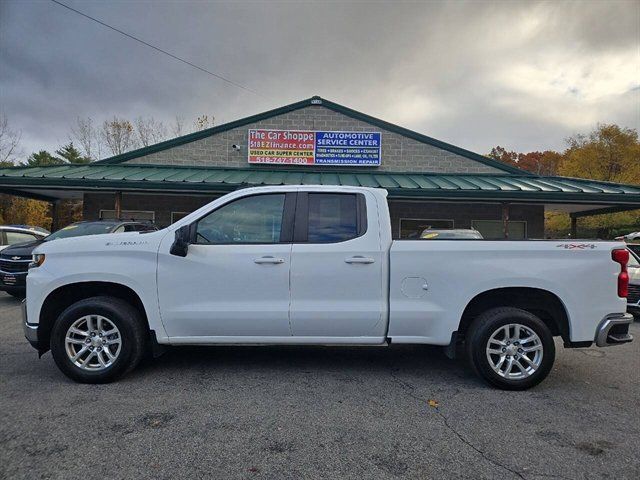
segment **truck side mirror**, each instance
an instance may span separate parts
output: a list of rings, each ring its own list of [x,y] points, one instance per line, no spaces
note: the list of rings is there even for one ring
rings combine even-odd
[[[170,249],[170,254],[183,257],[186,257],[188,251],[188,247],[191,242],[192,244],[192,232],[194,229],[194,225],[185,225],[176,230],[175,235],[175,239]]]

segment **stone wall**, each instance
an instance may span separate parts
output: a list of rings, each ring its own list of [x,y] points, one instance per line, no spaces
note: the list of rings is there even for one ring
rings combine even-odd
[[[274,165],[249,165],[247,159],[247,138],[249,129],[287,129],[310,130],[366,131],[380,131],[382,135],[382,163],[381,167],[326,166],[322,168],[333,171],[341,168],[368,171],[393,171],[463,173],[505,173],[500,170],[476,161],[371,125],[318,105],[314,105],[210,136],[206,138],[130,160],[125,163],[197,166],[215,166],[237,168],[282,168]],[[241,146],[240,151],[233,149],[233,144]]]

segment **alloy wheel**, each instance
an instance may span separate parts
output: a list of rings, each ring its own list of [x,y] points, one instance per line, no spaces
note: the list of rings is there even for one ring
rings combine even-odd
[[[543,346],[540,337],[530,328],[520,324],[512,323],[500,327],[490,336],[486,346],[486,356],[492,369],[499,375],[507,379],[518,380],[527,378],[534,374],[541,365],[543,356]]]
[[[99,371],[110,367],[117,359],[121,351],[122,341],[120,332],[112,321],[102,315],[86,315],[75,321],[68,329],[65,336],[65,350],[70,361],[79,368],[89,371]]]

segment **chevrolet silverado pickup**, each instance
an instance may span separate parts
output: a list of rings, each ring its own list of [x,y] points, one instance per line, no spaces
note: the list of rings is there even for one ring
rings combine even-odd
[[[519,390],[537,385],[551,370],[555,355],[554,337],[560,337],[565,347],[607,346],[628,343],[632,316],[626,313],[628,251],[618,242],[442,240],[393,240],[385,190],[352,187],[308,186],[275,186],[241,189],[213,201],[165,229],[156,232],[95,235],[46,242],[36,248],[27,278],[27,298],[23,308],[25,337],[42,354],[50,349],[60,371],[78,382],[108,383],[134,368],[147,352],[160,352],[166,345],[275,344],[343,345],[431,344],[445,347],[449,356],[464,353],[477,373],[496,388]]]

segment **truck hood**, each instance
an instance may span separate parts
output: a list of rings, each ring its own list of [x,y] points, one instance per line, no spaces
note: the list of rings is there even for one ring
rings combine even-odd
[[[153,251],[157,250],[159,243],[168,232],[167,228],[162,230],[146,233],[133,232],[121,233],[114,233],[73,237],[58,239],[48,242],[43,242],[34,249],[32,253],[56,254],[57,253],[74,253],[128,251],[134,250],[143,251]]]

